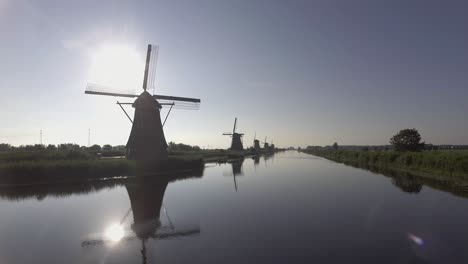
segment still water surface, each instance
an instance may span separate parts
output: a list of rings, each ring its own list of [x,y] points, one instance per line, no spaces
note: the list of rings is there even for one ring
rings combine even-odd
[[[241,164],[208,165],[202,176],[188,178],[175,181],[150,183],[104,184],[93,186],[71,186],[39,187],[20,189],[0,188],[0,263],[399,263],[468,263],[468,200],[451,193],[425,186],[400,188],[388,177],[309,155],[289,151],[258,160],[247,159]]]

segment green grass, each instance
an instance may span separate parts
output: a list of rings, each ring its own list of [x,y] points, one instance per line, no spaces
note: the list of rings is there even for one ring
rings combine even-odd
[[[124,159],[108,160],[99,160],[53,160],[31,161],[24,161],[5,163],[0,164],[0,184],[14,184],[26,182],[35,182],[65,180],[80,180],[94,178],[131,175],[135,174],[136,162]]]
[[[243,151],[239,152],[220,150],[176,151],[169,151],[170,156],[168,161],[160,164],[152,164],[144,166],[137,166],[135,161],[119,158],[115,159],[111,158],[99,159],[95,154],[81,150],[44,150],[40,151],[6,152],[0,152],[0,184],[17,184],[34,182],[69,181],[83,180],[97,178],[134,175],[148,169],[152,171],[166,172],[167,171],[180,171],[203,168],[205,162],[226,162],[230,160],[240,159],[253,154],[249,151]]]
[[[319,156],[339,162],[354,162],[362,165],[373,166],[423,173],[430,174],[463,177],[468,177],[468,151],[436,151],[414,152],[379,151],[361,151],[339,150],[335,151],[331,150],[314,150],[310,151],[306,150],[303,152]]]
[[[96,159],[96,156],[92,153],[84,151],[78,150],[53,150],[51,151],[45,150],[41,151],[24,151],[4,152],[0,152],[0,164],[5,163],[11,162],[30,161],[41,161],[45,160],[49,161],[56,160],[89,160]]]

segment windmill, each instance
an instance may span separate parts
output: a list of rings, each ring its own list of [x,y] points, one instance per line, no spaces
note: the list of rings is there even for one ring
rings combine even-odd
[[[172,109],[172,108],[189,109],[198,109],[200,101],[200,99],[183,97],[170,96],[154,94],[152,95],[146,90],[149,88],[154,88],[155,75],[159,46],[149,44],[147,49],[146,64],[144,72],[143,85],[143,91],[140,95],[132,94],[110,92],[106,87],[94,84],[88,84],[84,93],[89,94],[130,98],[138,98],[132,103],[123,103],[116,101],[132,124],[131,132],[127,144],[127,158],[136,160],[143,163],[150,163],[166,161],[168,159],[167,144],[164,134],[163,127]],[[135,110],[133,121],[121,105],[131,105]],[[160,111],[163,106],[169,108],[163,124],[161,121]]]
[[[230,150],[242,151],[244,149],[243,147],[242,138],[244,134],[242,133],[237,133],[236,130],[237,121],[237,117],[236,116],[232,133],[223,133],[223,135],[228,135],[232,137],[232,140]]]
[[[267,137],[264,138],[266,139],[262,142],[264,145],[264,150],[268,150],[269,149],[269,145],[267,141]]]
[[[273,152],[275,150],[275,146],[273,142],[273,138],[271,141],[270,148]]]
[[[255,131],[254,142],[254,149],[255,151],[259,151],[260,149],[260,142],[257,138],[256,140],[256,133]]]

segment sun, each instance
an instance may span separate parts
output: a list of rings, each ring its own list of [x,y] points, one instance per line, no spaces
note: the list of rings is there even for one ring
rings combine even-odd
[[[124,230],[121,225],[117,224],[113,224],[105,231],[104,236],[107,240],[114,242],[118,242],[119,241],[123,238],[125,234]]]
[[[112,91],[135,91],[142,87],[144,67],[144,59],[134,46],[121,44],[109,44],[105,43],[98,46],[91,54],[91,65],[89,73],[88,82],[112,89]]]

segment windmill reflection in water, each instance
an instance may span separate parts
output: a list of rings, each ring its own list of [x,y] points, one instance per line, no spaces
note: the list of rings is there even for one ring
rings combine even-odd
[[[151,239],[156,240],[163,240],[184,237],[198,236],[201,233],[199,225],[183,228],[178,228],[174,226],[163,203],[164,195],[171,176],[163,176],[159,175],[156,177],[152,176],[144,177],[145,176],[136,177],[124,184],[129,196],[131,207],[123,216],[119,223],[111,226],[104,232],[92,238],[86,240],[81,243],[82,248],[83,247],[129,243],[140,240],[141,244],[141,249],[142,263],[146,263],[147,259],[146,242]],[[128,227],[125,226],[127,219],[133,211],[133,223]],[[168,224],[162,225],[160,219],[161,212],[163,212]]]

